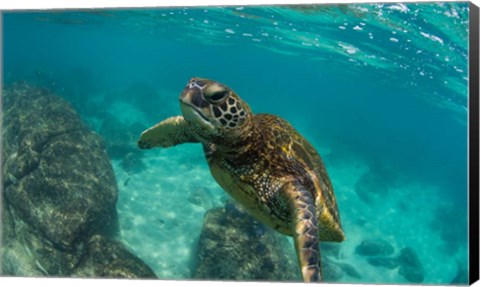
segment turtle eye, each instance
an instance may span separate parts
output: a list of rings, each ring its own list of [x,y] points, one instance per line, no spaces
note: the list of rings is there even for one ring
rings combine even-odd
[[[221,101],[228,95],[228,91],[218,91],[220,92],[216,92],[208,97],[208,101],[209,100],[213,102],[217,103]]]

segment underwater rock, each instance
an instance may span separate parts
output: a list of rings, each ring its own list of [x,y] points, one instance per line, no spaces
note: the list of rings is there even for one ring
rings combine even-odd
[[[324,282],[337,282],[344,277],[344,272],[340,266],[331,260],[322,257],[321,262],[322,271],[323,279]]]
[[[206,213],[198,247],[197,262],[193,277],[199,279],[257,280],[284,281],[301,281],[300,274],[297,266],[295,254],[286,237],[281,235],[257,221],[233,203],[227,203],[227,207],[210,209]],[[290,253],[285,251],[291,249]]]
[[[424,278],[424,269],[415,251],[411,247],[407,247],[400,250],[400,254],[398,256],[394,257],[379,256],[367,258],[367,262],[371,265],[377,267],[381,267],[389,269],[393,269],[398,268],[398,273],[409,281],[413,283],[419,283],[423,282]],[[384,250],[383,254],[377,254],[380,255],[388,255],[392,253],[394,248],[384,242],[381,244],[385,246],[377,250]],[[358,249],[361,245],[357,246],[357,252],[358,254]]]
[[[400,267],[398,272],[409,281],[413,283],[419,283],[423,282],[424,278],[424,269],[415,251],[411,247],[407,247],[402,249],[399,256],[397,260],[399,261]]]
[[[394,250],[394,247],[388,242],[384,240],[380,239],[376,240],[365,240],[363,241],[356,247],[355,252],[360,255],[365,256],[382,256],[389,255],[393,254]]]
[[[3,175],[4,207],[2,211],[3,223],[7,226],[2,234],[4,246],[2,250],[2,274],[31,276],[36,275],[64,276],[72,273],[86,251],[86,243],[94,235],[99,234],[109,237],[114,236],[118,229],[117,213],[115,208],[118,192],[114,174],[100,137],[87,129],[71,106],[67,102],[45,90],[36,88],[24,83],[10,85],[3,93],[4,112],[3,119],[3,158],[2,167]]]
[[[33,226],[49,240],[59,248],[69,249],[78,241],[89,236],[96,231],[101,232],[116,219],[115,208],[118,192],[113,171],[109,159],[105,154],[102,141],[96,134],[86,129],[76,113],[68,103],[44,90],[36,89],[26,85],[16,86],[4,92],[4,125],[3,138],[4,154],[3,170],[6,180],[4,184],[4,194],[5,198],[22,220]]]
[[[32,244],[40,241],[41,237],[34,233],[31,228],[21,220],[15,220],[14,210],[3,200],[1,209],[2,213],[2,245],[0,250],[1,252],[1,266],[0,275],[13,276],[43,276],[48,275],[48,271],[43,268],[33,256],[32,247],[31,249]],[[55,254],[58,263],[62,261],[59,254]]]
[[[130,175],[141,172],[142,171],[147,168],[146,167],[146,166],[141,159],[141,154],[137,153],[129,152],[121,162],[120,165],[125,171],[126,173]]]
[[[138,258],[129,252],[123,245],[118,242],[111,240],[99,235],[95,235],[88,241],[86,249],[86,255],[79,264],[73,275],[75,277],[91,277],[114,278],[156,278],[154,272]]]
[[[101,125],[99,131],[100,136],[104,139],[104,141],[108,155],[114,159],[124,159],[129,154],[135,154],[139,160],[142,155],[141,151],[138,148],[136,143],[139,135],[146,129],[146,126],[141,124],[142,123],[135,122],[129,125],[124,124],[114,117],[107,116]]]
[[[367,262],[371,265],[377,267],[383,267],[389,269],[394,269],[398,267],[399,265],[397,258],[387,257],[371,257],[367,259]]]
[[[325,282],[337,282],[341,279],[346,275],[353,278],[357,279],[361,279],[362,277],[361,275],[352,265],[345,263],[332,260],[327,257],[322,257],[321,261],[323,280]]]

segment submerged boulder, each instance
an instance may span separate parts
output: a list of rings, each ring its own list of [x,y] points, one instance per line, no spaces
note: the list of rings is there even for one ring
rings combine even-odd
[[[326,258],[322,258],[322,274],[324,278],[322,279],[326,282],[336,282],[340,280],[345,276],[344,272],[340,266],[333,261]]]
[[[395,256],[376,256],[368,257],[367,261],[370,265],[381,268],[392,269],[397,269],[398,274],[402,276],[410,282],[415,283],[419,283],[423,282],[425,275],[425,270],[414,249],[410,247],[406,247],[401,249],[399,254]]]
[[[341,280],[344,282],[353,281],[357,281],[362,278],[361,274],[357,270],[357,269],[350,264],[335,260],[330,259],[327,257],[322,257],[321,262],[323,278],[323,282],[337,282]],[[345,275],[349,277],[345,278]]]
[[[407,247],[402,249],[398,258],[399,265],[400,263],[399,274],[406,278],[409,281],[415,283],[419,283],[423,282],[424,278],[424,269],[415,251],[411,247]]]
[[[121,243],[111,240],[99,235],[93,235],[86,245],[86,251],[88,255],[81,260],[73,275],[76,277],[92,277],[115,278],[155,278],[153,271],[138,258],[123,247]]]
[[[394,250],[394,248],[388,241],[380,239],[376,239],[378,240],[365,240],[363,241],[356,247],[355,252],[360,255],[365,256],[379,256],[379,255],[383,256],[393,254]]]
[[[4,194],[5,198],[16,214],[59,248],[69,250],[80,240],[91,235],[94,231],[104,231],[106,226],[116,222],[115,208],[118,192],[110,162],[104,151],[103,143],[99,137],[85,128],[76,113],[68,103],[44,90],[36,89],[26,85],[18,85],[5,91],[4,100],[3,152]]]
[[[290,281],[297,281],[301,280],[295,254],[286,250],[293,249],[286,238],[255,220],[233,203],[227,203],[225,207],[211,209],[206,213],[199,243],[196,268],[193,278],[204,279],[251,280]]]
[[[95,236],[105,236],[105,242],[110,242],[117,230],[116,204],[118,193],[115,177],[101,138],[86,128],[70,104],[46,91],[23,83],[12,85],[3,92],[4,109],[2,137],[3,137],[2,162],[4,202],[2,211],[4,228],[3,233],[2,274],[31,276],[36,275],[67,276],[73,274],[80,261],[91,255],[87,243]]]

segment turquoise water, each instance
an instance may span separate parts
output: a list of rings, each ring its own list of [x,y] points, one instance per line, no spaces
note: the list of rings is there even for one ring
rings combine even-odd
[[[366,4],[299,6],[217,7],[30,12],[4,14],[3,85],[23,80],[48,88],[72,103],[87,124],[105,138],[106,144],[119,138],[125,145],[134,144],[141,131],[167,117],[179,114],[178,96],[189,79],[194,76],[210,78],[227,84],[247,102],[255,113],[271,113],[284,117],[311,142],[323,157],[334,186],[347,239],[342,245],[340,261],[350,264],[362,274],[361,278],[343,277],[340,282],[409,283],[396,270],[382,269],[368,264],[354,249],[364,240],[385,239],[398,251],[410,246],[417,254],[424,268],[424,283],[450,284],[458,269],[467,268],[467,159],[468,3]],[[192,270],[193,247],[201,231],[203,214],[211,207],[223,206],[226,196],[211,177],[199,145],[184,145],[166,150],[141,151],[142,168],[126,168],[124,159],[126,152],[109,150],[120,191],[117,207],[120,221],[120,239],[163,279],[188,279]],[[189,192],[198,189],[206,190],[202,205],[190,204]],[[115,137],[115,129],[132,136]]]

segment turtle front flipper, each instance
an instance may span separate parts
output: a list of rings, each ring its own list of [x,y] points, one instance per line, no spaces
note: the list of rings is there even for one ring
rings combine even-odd
[[[314,282],[322,280],[319,244],[318,227],[315,204],[311,194],[307,189],[300,184],[296,183],[291,183],[286,186],[284,190],[287,194],[292,209],[292,232],[299,265],[304,282]]]
[[[137,143],[140,149],[148,149],[156,147],[163,147],[165,148],[188,142],[194,143],[198,141],[193,135],[188,124],[182,116],[175,116],[167,119],[159,123],[144,131],[141,135]]]

